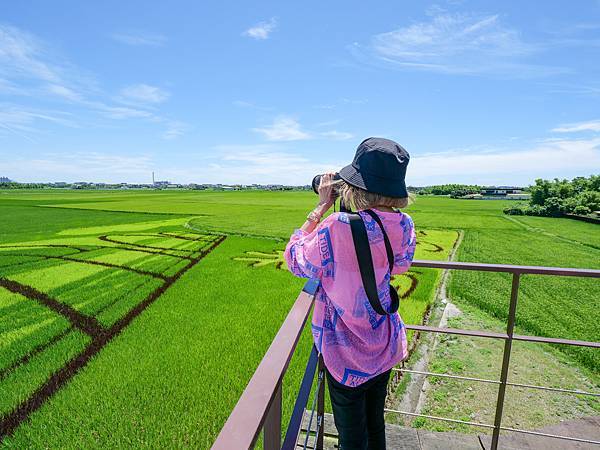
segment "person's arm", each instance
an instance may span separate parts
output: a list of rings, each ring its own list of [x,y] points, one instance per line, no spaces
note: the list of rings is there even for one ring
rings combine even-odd
[[[327,174],[323,176],[319,191],[320,201],[316,208],[309,213],[307,219],[303,225],[293,233],[283,255],[290,271],[296,276],[308,278],[320,278],[322,271],[322,260],[319,248],[319,235],[317,232],[317,228],[322,217],[329,209],[333,203],[333,190],[331,184],[331,179],[334,174]]]
[[[332,173],[327,173],[322,176],[318,191],[319,191],[319,204],[311,211],[307,217],[307,219],[300,229],[301,230],[307,233],[311,233],[315,229],[325,213],[330,209],[334,202],[332,182],[334,174]]]
[[[403,230],[402,246],[400,254],[396,254],[395,257],[393,274],[400,274],[408,271],[412,262],[417,244],[415,228],[411,217],[404,213],[400,224]]]

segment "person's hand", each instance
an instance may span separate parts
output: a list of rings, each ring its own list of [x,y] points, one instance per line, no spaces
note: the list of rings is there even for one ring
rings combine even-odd
[[[335,175],[332,171],[323,175],[318,189],[319,197],[319,203],[323,205],[327,205],[329,207],[333,204],[335,200],[334,195],[333,182],[333,178]]]

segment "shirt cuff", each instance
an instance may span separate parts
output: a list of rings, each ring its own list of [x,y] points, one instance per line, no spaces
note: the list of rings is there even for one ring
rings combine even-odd
[[[305,236],[308,234],[307,232],[300,229],[297,229],[293,232],[292,237],[298,237],[300,238]]]

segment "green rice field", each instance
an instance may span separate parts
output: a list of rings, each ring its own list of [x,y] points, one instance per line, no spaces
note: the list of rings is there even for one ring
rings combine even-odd
[[[302,224],[317,198],[309,192],[81,191],[44,190],[40,191],[0,191],[0,444],[2,448],[182,447],[209,448],[304,284],[288,272],[281,255],[291,231]],[[600,234],[596,225],[569,220],[532,217],[506,218],[502,213],[505,202],[466,201],[421,196],[408,209],[419,232],[416,258],[445,260],[463,232],[456,259],[464,261],[593,268],[600,269]],[[600,336],[600,285],[592,279],[524,276],[516,325],[520,333],[593,340]],[[450,279],[450,295],[495,320],[507,317],[511,277],[491,273],[455,272]],[[393,280],[402,298],[400,311],[405,323],[422,324],[440,280],[440,271],[417,268]],[[284,421],[289,417],[311,345],[308,330],[303,336],[284,382]],[[586,370],[599,371],[600,355],[597,351],[567,348],[563,356]]]

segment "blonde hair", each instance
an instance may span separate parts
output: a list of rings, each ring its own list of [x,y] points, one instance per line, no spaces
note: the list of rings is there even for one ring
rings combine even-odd
[[[339,193],[340,197],[346,205],[351,207],[355,211],[363,210],[379,206],[383,206],[393,208],[404,208],[408,206],[410,202],[410,197],[389,197],[367,191],[349,184],[343,180],[338,180],[333,183]]]

